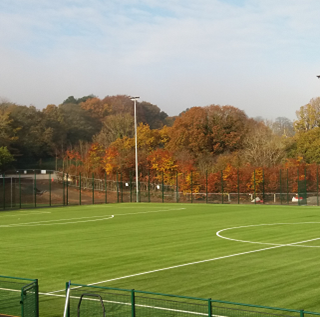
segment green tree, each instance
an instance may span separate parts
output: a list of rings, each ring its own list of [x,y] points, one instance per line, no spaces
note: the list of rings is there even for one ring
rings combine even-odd
[[[1,104],[0,107],[0,144],[7,147],[12,148],[16,142],[18,138],[17,133],[19,129],[18,128],[14,128],[13,121],[13,120],[10,116],[10,112],[8,108],[8,105]]]
[[[14,161],[14,160],[13,156],[5,146],[1,146],[0,149],[0,170],[2,173],[7,169],[5,168],[9,167],[10,163]]]
[[[134,136],[134,122],[133,118],[130,114],[126,113],[124,114],[120,114],[112,115],[108,116],[104,119],[102,128],[100,132],[94,137],[94,141],[106,147],[107,147],[118,138],[122,139],[122,138],[126,137],[131,138]]]
[[[85,102],[89,99],[94,98],[96,97],[92,94],[91,95],[85,96],[82,97],[77,99],[73,96],[69,96],[66,100],[64,100],[62,104],[79,104],[83,102]]]
[[[306,132],[301,132],[296,135],[296,144],[295,155],[298,156],[302,156],[307,163],[320,163],[320,127],[316,127]]]

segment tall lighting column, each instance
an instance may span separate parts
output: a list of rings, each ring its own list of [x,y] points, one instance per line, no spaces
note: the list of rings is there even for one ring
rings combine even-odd
[[[139,202],[139,180],[138,161],[138,156],[137,137],[137,118],[136,103],[137,99],[141,98],[139,97],[132,97],[129,99],[133,100],[134,104],[134,120],[135,138],[135,167],[136,185],[136,202]]]

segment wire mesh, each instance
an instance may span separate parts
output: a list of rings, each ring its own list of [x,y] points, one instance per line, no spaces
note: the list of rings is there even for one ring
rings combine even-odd
[[[177,172],[168,174],[151,171],[139,177],[138,182],[139,202],[188,203],[233,204],[301,205],[319,205],[319,179],[318,166],[301,167],[290,166],[286,168],[259,168],[247,167],[241,170],[233,169],[229,171],[223,171],[212,173],[195,171],[184,173]],[[67,173],[41,170],[42,171],[30,171],[26,170],[0,178],[0,210],[47,206],[80,205],[111,203],[135,202],[137,198],[136,191],[136,181],[134,172],[98,175],[72,175]]]
[[[38,317],[38,285],[36,280],[31,282],[26,280],[10,277],[0,276],[0,315],[5,315],[27,317]]]
[[[32,282],[22,288],[22,292],[23,310],[23,317],[33,317],[38,316],[38,289],[37,284],[36,282]]]
[[[72,317],[80,316],[84,317],[89,316],[104,316],[104,310],[106,316],[119,317],[117,316],[154,317],[162,317],[166,316],[175,317],[198,316],[249,317],[301,317],[301,311],[251,305],[205,299],[139,291],[119,289],[95,286],[89,286],[74,284],[71,287],[69,307],[69,316]]]

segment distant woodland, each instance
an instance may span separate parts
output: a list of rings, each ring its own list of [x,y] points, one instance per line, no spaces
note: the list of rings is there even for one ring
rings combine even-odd
[[[250,119],[244,111],[232,106],[212,105],[187,109],[175,117],[170,117],[155,105],[148,102],[137,102],[138,134],[139,169],[144,176],[149,169],[166,175],[195,170],[204,173],[251,167],[262,168],[280,168],[287,165],[316,164],[320,163],[320,98],[316,98],[296,111],[297,119],[292,121],[284,117],[279,117],[272,121],[259,117]],[[78,99],[70,96],[59,105],[48,104],[42,111],[32,106],[19,105],[9,102],[0,102],[0,168],[2,172],[11,168],[43,167],[44,162],[52,161],[52,169],[58,168],[70,173],[97,174],[95,175],[122,173],[127,176],[134,168],[134,136],[133,103],[127,95],[108,96],[102,99],[89,95]]]

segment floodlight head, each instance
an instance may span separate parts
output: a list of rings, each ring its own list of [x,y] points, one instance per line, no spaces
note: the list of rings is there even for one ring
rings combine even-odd
[[[320,79],[320,75],[317,75],[317,78]]]
[[[131,100],[138,99],[141,97],[130,97]]]

